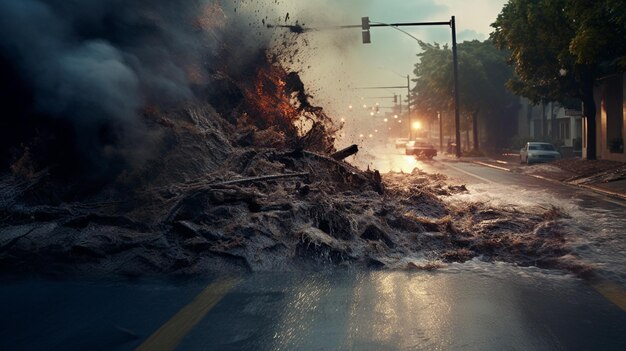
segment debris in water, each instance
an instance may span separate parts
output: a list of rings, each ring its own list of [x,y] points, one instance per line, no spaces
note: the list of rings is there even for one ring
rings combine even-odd
[[[194,274],[218,271],[268,271],[306,269],[320,265],[432,270],[448,262],[461,262],[474,258],[587,272],[586,267],[573,256],[560,223],[563,214],[557,208],[494,208],[482,203],[450,203],[444,200],[451,195],[469,191],[464,185],[450,184],[445,176],[421,172],[380,174],[376,169],[363,171],[343,160],[358,151],[357,145],[336,151],[334,137],[339,128],[321,107],[313,105],[299,74],[284,67],[266,48],[252,54],[244,60],[234,60],[242,49],[229,41],[216,45],[213,66],[189,65],[195,79],[194,96],[173,104],[147,104],[140,109],[147,136],[155,136],[155,153],[160,156],[120,169],[108,183],[78,182],[82,178],[50,175],[64,165],[52,164],[42,170],[35,161],[46,155],[43,141],[34,148],[22,147],[22,153],[0,175],[0,270],[14,272],[143,275]],[[72,129],[63,124],[36,133],[43,138],[48,134],[58,137],[57,132]],[[195,22],[190,33],[222,29],[206,25],[212,21]],[[114,130],[93,128],[105,142],[115,141]],[[295,33],[310,31],[297,23],[293,25],[266,25],[270,27],[284,27]],[[408,259],[423,256],[425,265]],[[40,128],[54,123],[47,121]]]

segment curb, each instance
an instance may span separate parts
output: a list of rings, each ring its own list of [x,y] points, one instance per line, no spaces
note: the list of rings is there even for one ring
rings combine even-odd
[[[561,184],[569,186],[575,188],[581,188],[593,191],[600,194],[617,198],[621,200],[626,200],[626,195],[608,190],[603,189],[592,185],[574,184],[567,182],[560,181],[546,177],[538,175],[528,174],[524,174],[538,179]]]
[[[626,200],[626,194],[624,194],[604,189],[592,185],[578,184],[573,184],[566,182],[557,180],[539,175],[521,173],[521,174],[535,178],[551,182],[569,186],[575,188],[581,188],[590,190],[603,195],[611,196],[617,198],[621,200]],[[508,168],[498,166],[484,162],[478,161],[470,161],[470,163],[476,164],[504,171],[511,172],[512,170]]]
[[[626,195],[608,190],[604,189],[591,185],[583,185],[585,184],[576,185],[570,184],[573,186],[575,186],[588,189],[602,194],[611,196],[616,197],[622,200],[626,200]]]

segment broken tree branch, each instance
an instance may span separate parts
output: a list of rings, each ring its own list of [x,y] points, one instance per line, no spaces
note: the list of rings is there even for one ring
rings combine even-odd
[[[336,160],[342,160],[359,152],[358,145],[354,144],[350,146],[331,154],[330,157]]]
[[[223,186],[237,184],[242,184],[267,181],[282,179],[295,178],[309,178],[309,172],[299,172],[297,173],[279,174],[247,178],[237,179],[210,184],[206,185],[209,187],[219,186]]]
[[[360,173],[360,171],[355,167],[345,162],[339,161],[331,157],[323,155],[314,152],[303,150],[305,151],[302,151],[304,155],[311,156],[320,160],[323,160],[336,165],[348,172],[355,175]]]

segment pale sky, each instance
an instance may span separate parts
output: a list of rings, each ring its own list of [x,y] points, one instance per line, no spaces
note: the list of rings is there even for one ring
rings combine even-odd
[[[342,88],[361,86],[406,84],[406,78],[401,77],[412,73],[419,49],[416,40],[394,29],[381,27],[371,29],[371,44],[362,45],[360,29],[348,29],[337,31],[322,31],[303,34],[309,44],[303,51],[303,71],[309,72],[310,85],[321,85],[327,91],[330,85],[334,88]],[[361,17],[367,16],[373,21],[385,23],[394,22],[416,22],[449,21],[452,15],[456,16],[458,42],[475,39],[482,40],[486,39],[492,30],[490,26],[495,20],[507,0],[316,0],[279,0],[281,11],[289,11],[291,19],[296,19],[307,27],[323,28],[327,26],[353,24],[360,24]],[[404,27],[402,29],[416,37],[427,42],[451,43],[451,31],[448,26]],[[323,93],[313,94],[324,101]]]
[[[378,27],[371,30],[371,44],[361,44],[361,28],[337,30],[321,30],[302,34],[300,40],[308,44],[299,49],[300,65],[296,64],[293,68],[302,72],[303,80],[314,98],[313,102],[323,107],[332,115],[350,118],[345,106],[361,104],[374,96],[391,96],[395,93],[402,93],[406,95],[406,91],[391,90],[359,91],[354,87],[406,85],[406,75],[412,73],[419,47],[416,40],[392,28]],[[370,21],[383,23],[449,21],[452,15],[456,16],[457,30],[457,42],[476,39],[481,40],[487,39],[492,30],[490,24],[494,22],[507,0],[298,0],[278,0],[280,11],[289,12],[292,23],[296,20],[306,28],[328,28],[333,26],[359,24],[362,17],[368,16]],[[425,42],[451,43],[451,31],[449,26],[401,27],[405,31]],[[392,103],[388,101],[380,101],[381,105]],[[365,96],[365,100],[357,101]]]

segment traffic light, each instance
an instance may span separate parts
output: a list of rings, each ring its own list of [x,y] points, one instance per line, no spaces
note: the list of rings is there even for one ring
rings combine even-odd
[[[395,104],[397,104],[397,95],[394,94],[394,99],[393,97],[394,103]]]
[[[362,17],[362,42],[363,44],[367,44],[371,43],[370,33],[369,29],[370,29],[369,17]]]

